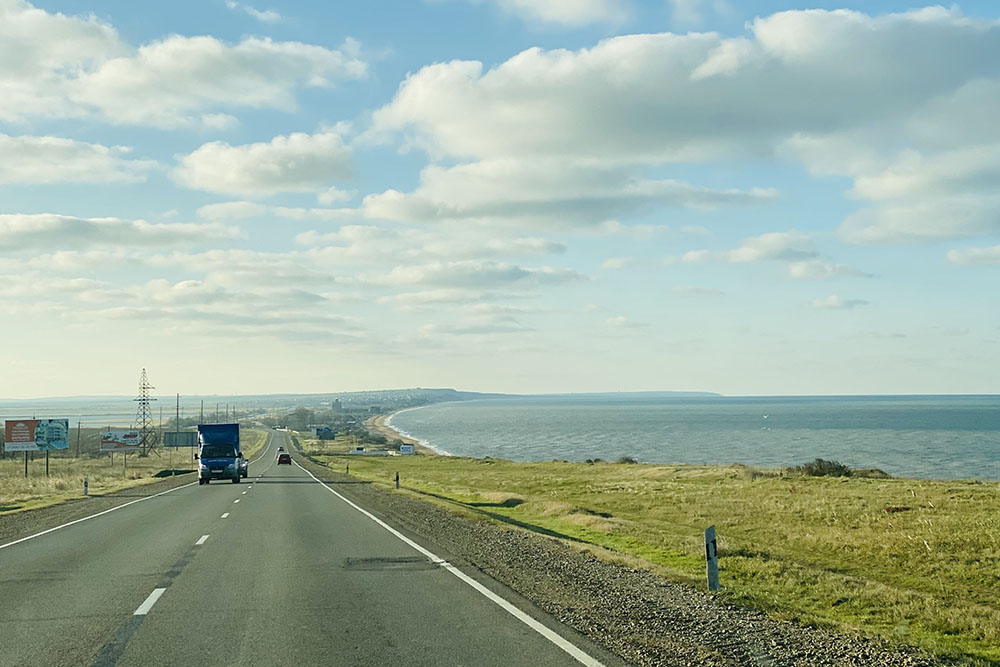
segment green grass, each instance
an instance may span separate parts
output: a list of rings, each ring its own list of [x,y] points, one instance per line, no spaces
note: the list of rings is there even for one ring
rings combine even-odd
[[[488,517],[564,538],[582,546],[595,545],[626,559],[637,559],[664,575],[704,586],[705,576],[703,530],[714,523],[718,530],[723,595],[738,603],[770,611],[773,616],[839,630],[872,635],[920,647],[938,655],[982,663],[1000,660],[1000,498],[997,483],[791,476],[739,467],[717,467],[566,463],[515,463],[502,460],[428,456],[377,458],[340,456],[341,444],[302,440],[306,451],[339,472],[349,463],[352,475],[390,487],[398,470],[404,490],[466,514]]]
[[[158,450],[159,455],[141,457],[136,454],[129,454],[126,467],[123,453],[115,453],[113,466],[110,455],[98,453],[100,429],[82,429],[79,450],[80,456],[76,457],[76,431],[71,435],[69,450],[50,452],[49,477],[45,475],[45,452],[35,452],[28,465],[28,478],[24,476],[23,455],[19,453],[13,458],[0,458],[0,515],[42,507],[82,497],[84,477],[88,479],[89,495],[100,495],[161,480],[171,469],[193,471],[197,468],[186,447],[173,452],[163,449]],[[266,441],[266,431],[245,429],[242,433],[243,447],[248,458],[253,458]]]

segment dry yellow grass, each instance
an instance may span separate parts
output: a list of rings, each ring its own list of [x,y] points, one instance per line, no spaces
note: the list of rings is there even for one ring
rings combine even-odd
[[[80,457],[76,459],[75,433],[68,450],[50,453],[49,476],[45,475],[45,452],[29,454],[28,477],[24,477],[24,462],[22,454],[0,460],[0,515],[54,504],[83,496],[84,478],[88,480],[89,495],[98,495],[158,481],[168,474],[172,464],[176,471],[192,471],[197,470],[186,447],[172,453],[161,449],[158,454],[146,457],[130,454],[127,458],[121,453],[115,454],[113,462],[110,455],[97,453],[99,429],[85,429],[81,435]],[[248,429],[243,431],[244,449],[252,458],[266,440],[266,431]]]

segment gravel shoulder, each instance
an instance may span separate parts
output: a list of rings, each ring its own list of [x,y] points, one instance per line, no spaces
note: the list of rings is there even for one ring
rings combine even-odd
[[[337,484],[337,490],[374,512],[468,562],[572,628],[635,665],[930,665],[943,664],[921,653],[876,641],[775,620],[761,612],[737,607],[690,586],[665,579],[645,570],[627,567],[575,549],[559,540],[488,521],[464,517],[403,493],[351,482],[352,478],[300,456],[296,459],[321,479]]]

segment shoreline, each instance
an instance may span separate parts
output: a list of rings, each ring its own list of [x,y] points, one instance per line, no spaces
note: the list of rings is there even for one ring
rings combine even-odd
[[[377,415],[365,421],[364,424],[371,432],[384,436],[388,439],[394,439],[399,440],[405,444],[412,444],[417,454],[429,456],[440,456],[447,455],[435,449],[429,445],[419,440],[403,434],[386,422],[393,415],[403,410],[397,410],[392,412]]]

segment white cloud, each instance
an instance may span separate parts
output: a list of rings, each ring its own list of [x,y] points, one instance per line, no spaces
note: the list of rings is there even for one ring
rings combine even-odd
[[[126,157],[132,149],[121,146],[110,147],[53,136],[25,136],[15,137],[0,133],[0,184],[44,184],[73,182],[84,183],[132,182],[145,180],[147,172],[156,167],[157,163],[151,160],[131,160]]]
[[[811,301],[809,305],[813,308],[818,309],[851,309],[860,306],[869,305],[868,301],[860,299],[846,299],[835,294],[824,298]]]
[[[179,223],[157,224],[139,220],[128,221],[115,218],[99,218],[85,219],[55,214],[0,214],[0,249],[8,252],[28,248],[57,248],[61,246],[79,247],[89,245],[112,244],[117,247],[128,246],[150,247],[168,244],[189,244],[241,238],[243,233],[237,228],[224,226],[220,224],[201,224]]]
[[[855,11],[788,11],[753,20],[750,37],[726,39],[716,34],[656,34],[619,36],[578,51],[529,49],[486,72],[480,62],[455,61],[427,66],[406,79],[393,101],[374,114],[376,129],[406,132],[420,144],[450,155],[489,158],[514,155],[564,155],[610,160],[669,162],[712,159],[726,155],[771,154],[779,143],[799,133],[826,134],[881,122],[897,122],[909,117],[915,108],[978,78],[996,76],[993,65],[1000,57],[1000,45],[993,23],[965,18],[941,8],[873,17]]]
[[[361,213],[357,209],[309,208],[300,208],[276,206],[270,206],[248,201],[232,201],[202,206],[197,211],[198,218],[209,220],[234,220],[252,218],[269,217],[293,220],[316,221],[338,221],[360,217]]]
[[[422,146],[433,158],[488,162],[507,159],[530,166],[536,160],[603,166],[608,174],[637,166],[779,155],[804,162],[815,174],[846,174],[856,180],[850,195],[875,203],[845,220],[840,235],[854,244],[977,236],[996,232],[1000,204],[990,189],[1000,171],[1000,128],[989,113],[1000,105],[1000,21],[964,17],[957,8],[931,8],[874,16],[851,10],[784,11],[751,21],[748,35],[729,39],[713,33],[624,35],[576,51],[531,48],[489,69],[474,61],[452,61],[427,66],[406,78],[394,99],[374,114],[374,132],[383,136],[400,135],[405,147]],[[693,20],[696,13],[718,9],[705,2],[675,2]]]
[[[342,190],[336,187],[331,187],[317,194],[317,199],[318,203],[324,206],[330,206],[336,203],[342,203],[348,201],[356,196],[356,192]]]
[[[605,260],[601,263],[601,268],[609,270],[619,270],[634,267],[641,261],[637,258],[617,257],[613,257]]]
[[[965,266],[985,264],[985,265],[1000,264],[1000,245],[989,247],[964,249],[960,250],[954,249],[948,252],[946,256],[948,261],[953,264]]]
[[[471,261],[439,262],[415,266],[398,266],[384,276],[370,277],[366,281],[374,285],[392,286],[418,286],[423,285],[441,287],[484,289],[513,286],[555,285],[586,280],[585,276],[575,271],[544,266],[528,268],[510,264],[491,261]]]
[[[353,175],[351,149],[345,144],[338,130],[315,134],[296,133],[286,136],[277,136],[269,142],[235,146],[220,142],[207,143],[191,153],[180,158],[180,164],[172,174],[177,182],[190,188],[220,193],[248,196],[264,196],[284,192],[318,192],[329,187],[330,181],[348,178]]]
[[[680,258],[683,263],[699,263],[709,261],[724,261],[734,263],[769,261],[795,261],[816,258],[819,254],[808,236],[793,232],[773,232],[743,240],[737,249],[716,252],[704,250],[689,251]]]
[[[199,218],[216,221],[221,220],[235,220],[259,217],[265,215],[270,211],[270,207],[255,202],[243,201],[232,201],[206,205],[199,208],[196,213]]]
[[[702,6],[702,0],[667,0],[671,8],[673,21],[679,24],[686,25],[694,25],[699,24],[703,21]]]
[[[462,221],[477,223],[531,226],[596,226],[623,215],[634,214],[656,206],[675,206],[697,208],[767,203],[777,195],[771,189],[723,190],[701,187],[680,181],[643,179],[627,170],[539,159],[526,162],[514,159],[483,161],[451,167],[429,166],[422,171],[420,186],[410,194],[391,190],[364,198],[362,208],[366,217],[405,222],[431,222]]]
[[[846,265],[832,263],[819,259],[794,262],[789,265],[789,277],[798,280],[820,280],[851,277],[870,277],[872,275]]]
[[[605,320],[606,325],[617,328],[630,329],[640,329],[648,327],[649,325],[645,323],[632,320],[624,316],[620,315],[618,316],[610,317]]]
[[[504,11],[519,17],[526,22],[550,24],[566,27],[582,27],[593,23],[612,22],[620,22],[630,14],[627,0],[488,0]],[[478,4],[485,0],[466,0]]]
[[[865,244],[895,243],[939,239],[949,239],[991,235],[1000,232],[1000,194],[974,194],[970,193],[950,196],[921,196],[885,204],[881,206],[864,208],[848,216],[837,231],[841,237],[850,243]]]
[[[563,244],[536,237],[505,237],[479,230],[462,230],[392,228],[369,225],[344,225],[334,232],[326,233],[311,231],[303,232],[294,238],[299,245],[310,246],[309,254],[328,262],[377,264],[382,263],[421,262],[520,257],[565,253],[566,248]]]
[[[478,304],[497,297],[492,293],[481,290],[458,288],[443,288],[401,293],[389,296],[379,297],[378,302],[381,303],[394,305],[396,309],[402,312],[412,312],[422,310],[429,306],[445,304]]]
[[[722,251],[700,250],[688,251],[679,258],[667,258],[665,264],[719,262],[738,263],[761,262],[782,262],[787,263],[789,278],[797,280],[822,280],[855,277],[871,277],[871,275],[852,267],[827,261],[817,249],[809,236],[796,232],[773,232],[743,240],[736,249]]]
[[[229,9],[242,11],[256,19],[264,23],[276,23],[282,21],[283,17],[280,13],[273,9],[259,10],[250,5],[240,3],[233,0],[226,0],[225,4]]]
[[[366,76],[366,65],[359,55],[356,42],[349,40],[340,49],[251,37],[233,45],[209,36],[173,36],[136,47],[124,42],[113,27],[92,17],[82,18],[47,12],[21,0],[0,1],[0,120],[13,121],[43,117],[65,118],[98,117],[118,123],[172,127],[200,124],[215,129],[232,124],[233,118],[219,110],[235,108],[296,109],[296,90],[306,87],[329,87],[341,81]]]

